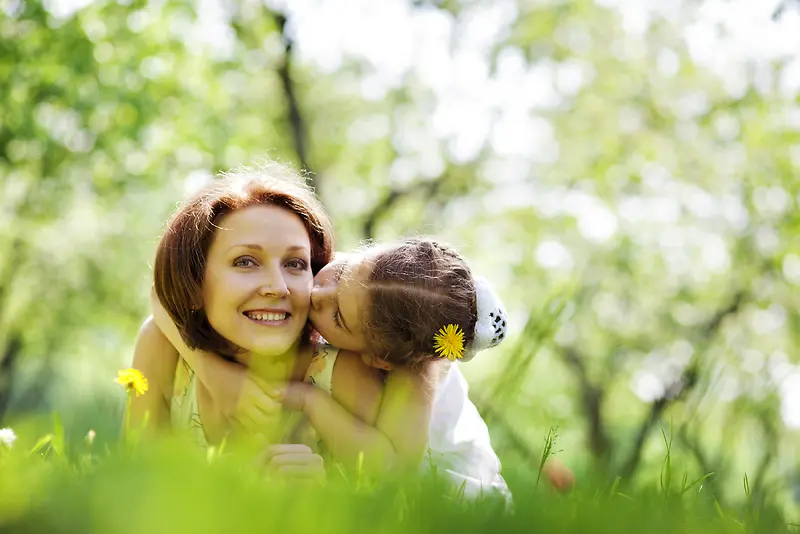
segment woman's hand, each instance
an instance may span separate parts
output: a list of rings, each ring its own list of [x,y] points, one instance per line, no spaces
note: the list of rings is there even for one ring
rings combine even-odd
[[[267,446],[257,458],[258,465],[268,473],[282,477],[293,479],[309,480],[323,482],[327,479],[323,459],[319,454],[314,454],[309,446],[298,444],[281,444]]]

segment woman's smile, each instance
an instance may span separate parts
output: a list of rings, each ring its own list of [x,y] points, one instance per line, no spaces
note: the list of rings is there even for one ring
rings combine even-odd
[[[271,308],[273,309],[256,309],[243,312],[243,315],[251,321],[262,326],[282,326],[286,325],[291,317],[291,313],[285,310],[277,309]]]

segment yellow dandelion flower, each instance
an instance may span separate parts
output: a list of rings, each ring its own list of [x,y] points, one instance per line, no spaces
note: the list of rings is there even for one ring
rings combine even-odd
[[[115,382],[116,382],[123,386],[128,394],[135,391],[137,397],[146,393],[148,389],[148,381],[139,370],[132,368],[119,370]]]
[[[454,361],[463,357],[464,345],[464,333],[458,325],[448,324],[437,332],[434,337],[434,348],[436,353],[441,357]]]

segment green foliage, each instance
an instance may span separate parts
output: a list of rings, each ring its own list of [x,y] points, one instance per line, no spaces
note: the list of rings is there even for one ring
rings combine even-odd
[[[766,60],[722,73],[701,62],[687,43],[685,20],[698,20],[696,1],[680,4],[680,17],[655,15],[641,32],[626,30],[625,14],[598,2],[408,2],[409,17],[440,32],[442,46],[409,44],[416,55],[400,72],[369,47],[328,46],[328,64],[297,52],[304,47],[262,1],[228,2],[213,29],[198,4],[179,0],[155,2],[97,0],[67,15],[41,0],[4,3],[0,23],[0,420],[13,425],[59,408],[64,422],[32,450],[57,457],[94,427],[100,448],[114,445],[124,402],[109,378],[129,361],[136,330],[146,313],[151,257],[162,225],[182,194],[209,174],[265,156],[299,162],[298,138],[304,141],[314,184],[335,219],[339,249],[351,248],[365,238],[388,239],[415,233],[433,234],[460,247],[477,270],[490,276],[511,311],[512,336],[503,346],[463,368],[503,461],[523,487],[540,472],[539,437],[557,426],[562,459],[614,501],[612,509],[633,525],[653,493],[707,496],[704,506],[728,530],[731,506],[792,508],[797,436],[782,421],[787,376],[797,372],[800,320],[799,114],[796,96],[777,87],[792,59]],[[48,466],[18,465],[8,479],[57,488]],[[418,521],[423,509],[412,493],[388,497],[405,521]],[[553,506],[575,526],[601,523],[590,503],[580,520],[570,513],[575,499]],[[119,459],[97,477],[99,489],[138,467]],[[475,21],[505,20],[494,33],[474,35]],[[656,430],[670,419],[666,461]],[[161,481],[153,460],[137,483]],[[746,498],[740,493],[742,472],[750,473]],[[11,500],[20,508],[33,493],[19,493]],[[289,25],[303,22],[288,11]],[[303,120],[292,115],[292,97]],[[91,478],[63,482],[79,486]],[[439,57],[433,68],[422,60]]]
[[[163,440],[139,447],[121,447],[105,453],[93,450],[90,441],[81,447],[80,461],[64,461],[64,457],[76,457],[75,451],[49,455],[22,447],[0,448],[0,529],[31,532],[139,532],[146,530],[177,532],[259,531],[294,532],[324,531],[329,532],[441,532],[529,531],[577,533],[625,533],[629,532],[682,533],[689,531],[707,533],[746,532],[778,534],[790,529],[773,510],[722,509],[717,501],[695,490],[678,499],[646,491],[625,495],[584,486],[569,494],[559,495],[530,486],[518,488],[512,503],[490,495],[468,500],[458,488],[446,488],[433,472],[418,478],[398,479],[367,487],[331,473],[326,484],[277,478],[264,473],[245,458],[222,452],[209,457],[187,448],[182,441]]]

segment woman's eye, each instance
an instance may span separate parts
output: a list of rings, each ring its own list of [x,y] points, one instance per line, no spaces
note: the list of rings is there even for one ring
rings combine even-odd
[[[250,267],[257,265],[256,261],[251,257],[247,256],[243,256],[236,259],[233,263],[233,267],[241,267],[245,268]]]
[[[342,328],[341,325],[339,318],[339,309],[338,309],[334,312],[333,317],[333,321],[337,328]]]
[[[294,259],[292,260],[291,260],[286,264],[290,269],[305,270],[307,269],[307,264],[304,260],[298,259]]]

